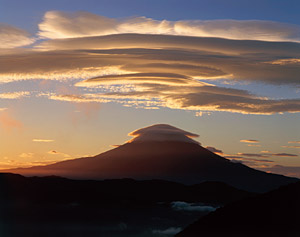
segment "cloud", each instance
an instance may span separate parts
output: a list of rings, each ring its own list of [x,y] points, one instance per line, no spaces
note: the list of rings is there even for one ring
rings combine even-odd
[[[28,152],[30,153],[21,153],[19,156],[19,157],[24,158],[33,158],[34,154],[35,153]]]
[[[199,135],[185,131],[167,124],[156,124],[154,125],[136,130],[128,134],[129,136],[133,136],[134,138],[128,142],[138,142],[159,141],[176,141],[192,143],[197,143],[198,145],[198,142],[190,138],[195,138],[199,136]]]
[[[175,28],[178,33],[182,35],[188,35],[210,37],[218,37],[232,39],[254,40],[277,41],[295,41],[299,42],[300,33],[300,29],[298,26],[275,22],[270,21],[252,20],[207,20],[205,21],[196,20],[192,21],[180,21],[175,24]]]
[[[280,174],[288,176],[300,178],[300,167],[296,166],[290,166],[274,165],[274,166],[262,168],[259,169],[262,170],[266,172],[268,172]]]
[[[155,234],[166,235],[174,235],[180,232],[181,230],[182,232],[182,228],[180,227],[170,227],[164,230],[155,230],[151,231]]]
[[[85,50],[89,57],[83,57],[82,65],[87,59],[93,64],[97,63],[98,67],[106,63],[106,66],[119,64],[123,70],[133,72],[142,72],[165,71],[172,72],[173,67],[180,66],[175,69],[176,73],[189,75],[194,77],[215,79],[224,78],[239,80],[258,81],[274,84],[299,84],[298,78],[295,74],[299,73],[299,63],[293,63],[286,65],[273,63],[279,59],[287,59],[294,60],[299,58],[299,48],[297,43],[232,40],[217,38],[205,38],[181,36],[159,35],[124,34],[120,35],[114,35],[55,40],[51,40],[45,41],[39,45],[39,48],[50,51],[59,50],[68,50],[71,52],[79,49],[82,55]],[[61,59],[59,59],[63,65],[67,64]],[[98,58],[98,61],[93,61],[94,56]],[[64,53],[64,57],[73,57]]]
[[[263,150],[263,151],[260,152],[262,153],[271,153],[271,152],[267,150]]]
[[[0,93],[0,99],[18,99],[29,96],[30,94],[30,92],[26,91],[21,91],[17,92],[12,92],[4,93]]]
[[[232,161],[230,162],[241,163],[256,169],[259,168],[265,168],[270,166],[270,164],[274,163],[274,161],[265,159],[261,159],[247,158],[241,156],[235,155],[225,155],[224,157],[230,160]]]
[[[237,161],[237,160],[242,161],[250,161],[254,163],[271,163],[275,162],[271,160],[261,159],[246,158],[238,155],[224,155],[225,158],[231,159]],[[255,157],[270,157],[268,156],[252,156]]]
[[[21,153],[20,156],[21,158],[25,158],[25,162],[24,159],[20,161],[19,160],[15,160],[9,159],[6,157],[4,157],[5,162],[0,162],[0,170],[6,169],[19,168],[26,168],[34,166],[47,165],[54,163],[58,161],[50,160],[42,160],[41,161],[40,156],[38,160],[34,159],[35,153],[31,153],[30,152],[26,153]]]
[[[21,130],[23,127],[23,123],[20,121],[14,118],[13,114],[8,110],[2,110],[4,111],[0,111],[0,127],[2,127],[5,131],[9,132],[13,130],[14,129]]]
[[[201,111],[199,111],[195,113],[196,118],[197,117],[201,117],[205,115],[206,115],[210,116],[211,114],[211,112]]]
[[[265,169],[265,171],[268,171],[268,167],[273,167],[269,165],[275,161],[271,160],[265,159],[260,159],[248,158],[251,157],[265,158],[274,157],[297,157],[299,156],[295,154],[283,153],[272,153],[269,151],[261,151],[261,153],[237,153],[237,155],[229,155],[225,154],[222,156],[228,159],[229,159],[233,162],[237,162],[242,163],[251,167],[258,169]]]
[[[47,152],[48,154],[53,155],[57,155],[62,156],[66,158],[70,158],[71,156],[68,154],[54,150],[51,150]]]
[[[99,109],[99,103],[119,103],[124,106],[147,109],[166,108],[195,111],[196,117],[214,111],[221,111],[246,114],[257,114],[296,113],[300,112],[300,98],[284,99],[279,95],[274,98],[253,94],[248,91],[212,85],[215,80],[225,79],[233,83],[240,81],[249,83],[256,82],[278,85],[299,86],[300,43],[242,40],[244,36],[253,39],[262,39],[272,41],[276,38],[291,39],[297,37],[297,27],[273,22],[251,21],[181,21],[177,22],[157,21],[142,17],[123,19],[112,19],[85,12],[69,13],[53,11],[46,13],[43,21],[40,25],[40,36],[46,38],[34,49],[12,50],[8,53],[0,53],[0,64],[4,66],[0,70],[0,83],[33,79],[54,80],[68,80],[79,88],[79,92],[52,90],[39,95],[54,100],[75,102],[78,109],[89,116]],[[2,93],[2,98],[14,98],[17,94]],[[210,35],[215,38],[201,37]],[[276,37],[271,32],[278,32]]]
[[[249,153],[239,153],[236,155],[241,156],[256,157],[268,157],[271,155],[269,154],[263,154]]]
[[[216,37],[232,39],[238,39],[276,41],[294,41],[298,42],[300,39],[300,28],[296,25],[282,23],[269,21],[251,20],[216,20],[170,21],[164,20],[160,21],[144,17],[135,17],[120,19],[109,18],[83,11],[70,13],[59,11],[48,11],[44,16],[43,22],[39,24],[40,31],[39,35],[46,38],[56,39],[57,38],[68,38],[94,36],[127,33],[152,34],[179,35],[203,37]]]
[[[158,107],[164,107],[168,108],[195,111],[219,111],[232,112],[246,114],[263,114],[267,115],[286,112],[295,113],[300,112],[300,99],[288,100],[273,100],[259,97],[242,90],[232,89],[214,86],[205,86],[199,83],[199,86],[176,86],[156,84],[145,84],[133,87],[131,91],[123,92],[118,90],[118,85],[116,86],[116,90],[111,92],[94,94],[70,95],[57,95],[53,94],[49,95],[50,99],[63,101],[76,102],[100,102],[104,103],[113,102],[120,103],[127,106],[132,106],[137,108]]]
[[[264,152],[264,153],[237,153],[238,156],[256,157],[268,157],[272,156],[287,157],[295,157],[299,155],[287,153],[268,153]]]
[[[188,203],[181,201],[176,201],[171,203],[172,208],[177,211],[196,211],[209,212],[214,211],[218,208],[216,208],[212,206],[200,205],[192,203]]]
[[[34,43],[35,39],[31,37],[29,33],[24,30],[18,28],[7,24],[1,23],[0,24],[0,49],[5,48],[3,49],[19,47],[29,45],[33,43]]]
[[[54,140],[50,139],[32,139],[33,142],[38,142],[45,143],[54,142]]]
[[[293,143],[300,144],[300,141],[290,141],[287,143]]]
[[[280,147],[287,148],[300,148],[300,146],[282,146]]]
[[[60,79],[89,78],[104,75],[113,75],[134,73],[149,73],[153,72],[179,74],[186,77],[210,79],[226,78],[238,80],[261,81],[274,84],[299,83],[297,75],[300,71],[298,64],[284,65],[276,65],[269,63],[281,57],[289,58],[298,56],[300,52],[296,44],[278,43],[258,42],[237,42],[228,40],[158,35],[113,35],[103,37],[66,39],[58,41],[45,41],[43,45],[53,51],[43,52],[36,51],[4,55],[0,59],[3,69],[0,75],[2,81],[29,79],[35,78],[40,79]],[[139,49],[131,47],[141,47]],[[57,49],[65,51],[55,51]],[[77,49],[85,49],[80,51]]]
[[[67,38],[89,36],[102,35],[118,33],[114,29],[117,23],[116,19],[113,19],[83,11],[79,12],[69,13],[57,11],[49,11],[45,13],[43,22],[38,25],[40,30],[39,35],[44,38]]]
[[[283,153],[276,153],[272,154],[272,156],[287,157],[295,157],[299,156],[295,154]]]
[[[258,142],[260,141],[251,139],[248,139],[244,140],[240,140],[240,142],[245,143],[260,143]]]
[[[214,153],[221,154],[223,154],[223,151],[215,148],[216,147],[206,146],[205,148],[210,151]]]
[[[109,75],[89,79],[83,82],[77,83],[77,86],[87,86],[87,87],[101,84],[102,85],[129,84],[136,84],[153,83],[157,84],[178,85],[188,85],[186,84],[196,85],[200,83],[187,76],[182,75],[173,73],[133,73],[131,74]]]

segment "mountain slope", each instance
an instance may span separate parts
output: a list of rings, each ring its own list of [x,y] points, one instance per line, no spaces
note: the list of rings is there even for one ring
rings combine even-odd
[[[110,179],[123,178],[146,179],[162,179],[190,184],[194,184],[206,181],[220,181],[241,189],[256,192],[262,192],[267,191],[288,183],[295,182],[297,179],[286,177],[280,175],[270,174],[250,168],[242,164],[234,163],[207,150],[196,143],[183,142],[179,141],[147,141],[143,142],[137,142],[127,143],[114,149],[93,157],[83,158],[65,161],[50,165],[19,169],[8,170],[8,172],[16,173],[29,176],[38,175],[36,176],[54,175],[78,179]]]

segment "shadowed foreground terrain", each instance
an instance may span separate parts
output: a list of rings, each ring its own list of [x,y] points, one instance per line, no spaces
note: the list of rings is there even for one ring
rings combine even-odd
[[[175,236],[177,237],[215,237],[220,236],[241,237],[245,236],[250,237],[258,236],[287,237],[293,237],[300,236],[300,202],[300,182],[284,186],[276,190],[260,195],[235,202],[218,209],[204,217],[201,218],[196,222],[188,227],[183,231]]]
[[[2,173],[0,177],[0,233],[1,237],[69,236],[75,237],[80,236],[108,236],[112,237],[125,236],[155,236],[160,237],[173,235],[189,224],[218,207],[249,196],[254,196],[254,194],[239,190],[220,182],[206,182],[191,186],[160,180],[138,181],[130,179],[95,181],[72,180],[53,176],[49,177],[24,177],[16,174]]]

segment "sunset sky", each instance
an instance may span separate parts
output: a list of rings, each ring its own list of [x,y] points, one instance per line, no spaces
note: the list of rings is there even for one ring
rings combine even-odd
[[[173,0],[128,0],[54,0],[50,1],[30,0],[0,0],[0,169],[53,163],[61,160],[95,155],[132,139],[127,134],[137,129],[155,124],[169,124],[198,135],[197,141],[224,156],[257,168],[292,175],[300,176],[300,26],[300,1],[254,0],[250,1],[232,0],[191,0],[187,1]]]

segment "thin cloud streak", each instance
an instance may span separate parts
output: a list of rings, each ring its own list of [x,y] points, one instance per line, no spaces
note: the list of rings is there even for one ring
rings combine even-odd
[[[50,139],[32,139],[33,142],[37,142],[46,143],[54,142],[54,140]]]
[[[300,141],[290,141],[287,143],[293,143],[300,144]]]
[[[30,96],[31,93],[27,91],[22,91],[18,92],[12,92],[4,93],[0,93],[0,99],[19,99],[21,98]]]
[[[257,140],[250,139],[246,139],[244,140],[240,140],[240,142],[245,143],[259,143],[259,141]]]

